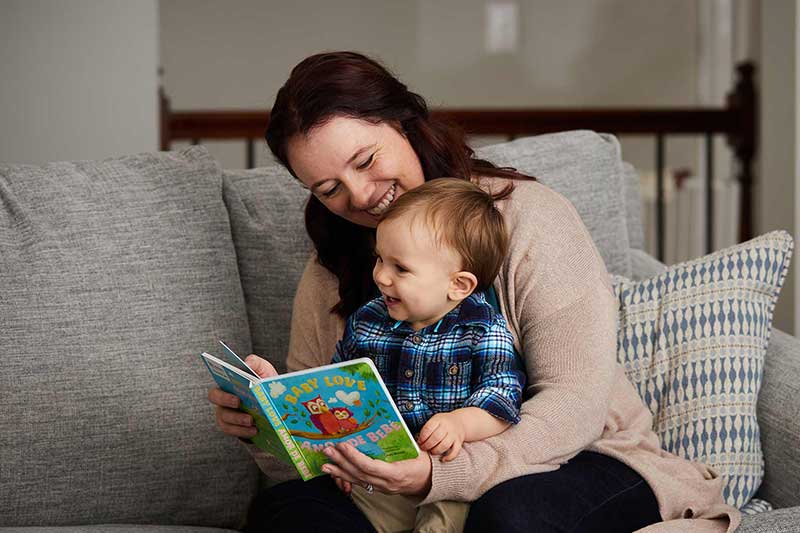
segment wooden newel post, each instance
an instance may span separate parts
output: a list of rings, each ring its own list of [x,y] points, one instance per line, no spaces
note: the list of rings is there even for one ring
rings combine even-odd
[[[737,178],[740,184],[740,210],[739,243],[753,238],[753,199],[752,195],[753,173],[753,162],[757,147],[757,122],[758,104],[754,78],[755,66],[750,62],[739,63],[736,68],[737,80],[732,92],[727,95],[727,104],[735,113],[727,138],[738,161],[738,173]]]

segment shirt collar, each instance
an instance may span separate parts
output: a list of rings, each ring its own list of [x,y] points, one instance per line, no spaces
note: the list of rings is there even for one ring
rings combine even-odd
[[[476,326],[489,329],[494,318],[494,311],[482,292],[476,292],[469,296],[437,322],[426,327],[418,332],[422,334],[448,334],[456,325],[465,326]],[[410,325],[406,322],[396,321],[389,316],[384,303],[381,298],[381,303],[384,310],[386,326],[392,331],[411,330]]]

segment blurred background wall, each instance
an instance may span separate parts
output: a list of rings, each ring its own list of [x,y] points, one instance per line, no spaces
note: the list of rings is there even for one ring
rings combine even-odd
[[[158,149],[157,99],[158,31],[158,6],[156,0],[71,0],[67,2],[52,0],[1,0],[0,5],[0,162],[41,163],[60,160],[93,159]]]
[[[734,64],[745,59],[755,60],[762,99],[756,183],[756,234],[776,228],[795,229],[800,198],[798,63],[798,0],[407,0],[402,2],[365,0],[298,0],[291,2],[271,0],[2,0],[0,12],[0,162],[24,163],[106,157],[158,148],[156,87],[162,84],[174,110],[221,109],[268,109],[293,65],[306,56],[323,50],[354,49],[379,58],[432,106],[485,108],[500,107],[656,107],[721,106],[733,83]],[[702,230],[704,149],[697,138],[668,137],[666,158],[668,170],[689,175],[679,189],[673,179],[667,181],[667,263],[704,254]],[[723,138],[716,138],[714,152],[716,213],[715,248],[736,242],[738,189],[730,152]],[[654,138],[621,137],[623,157],[639,169],[648,226],[648,249],[653,252]],[[776,311],[776,326],[791,332],[800,314],[794,312],[794,281],[790,275]],[[206,142],[223,167],[243,167],[245,150],[241,143]],[[264,165],[272,160],[263,143],[257,151],[257,162]],[[502,140],[498,138],[472,138],[475,146]]]

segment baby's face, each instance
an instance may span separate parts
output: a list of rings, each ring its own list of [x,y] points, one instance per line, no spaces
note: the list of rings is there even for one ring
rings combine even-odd
[[[408,321],[414,329],[420,329],[437,321],[453,307],[454,302],[447,296],[453,275],[460,270],[460,258],[454,250],[436,243],[433,235],[422,218],[405,215],[399,218],[380,223],[377,230],[376,245],[376,262],[373,272],[373,278],[382,294],[390,316],[396,320]]]

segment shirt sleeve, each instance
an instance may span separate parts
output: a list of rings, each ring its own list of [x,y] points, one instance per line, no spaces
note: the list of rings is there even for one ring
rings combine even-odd
[[[524,376],[517,367],[512,335],[508,330],[502,316],[497,316],[491,327],[480,336],[472,352],[473,377],[477,382],[471,395],[464,403],[463,407],[478,407],[503,420],[516,424],[520,421],[519,412]]]
[[[465,443],[461,453],[451,462],[432,461],[432,488],[422,504],[444,500],[473,501],[501,482],[520,476],[555,470],[601,436],[607,418],[612,385],[616,374],[616,334],[617,304],[605,266],[577,212],[568,201],[556,193],[539,186],[535,193],[550,196],[545,199],[522,195],[516,199],[517,206],[504,212],[511,239],[511,247],[498,279],[505,306],[504,312],[521,346],[529,382],[526,392],[529,398],[521,405],[520,422],[500,434],[481,441]]]

